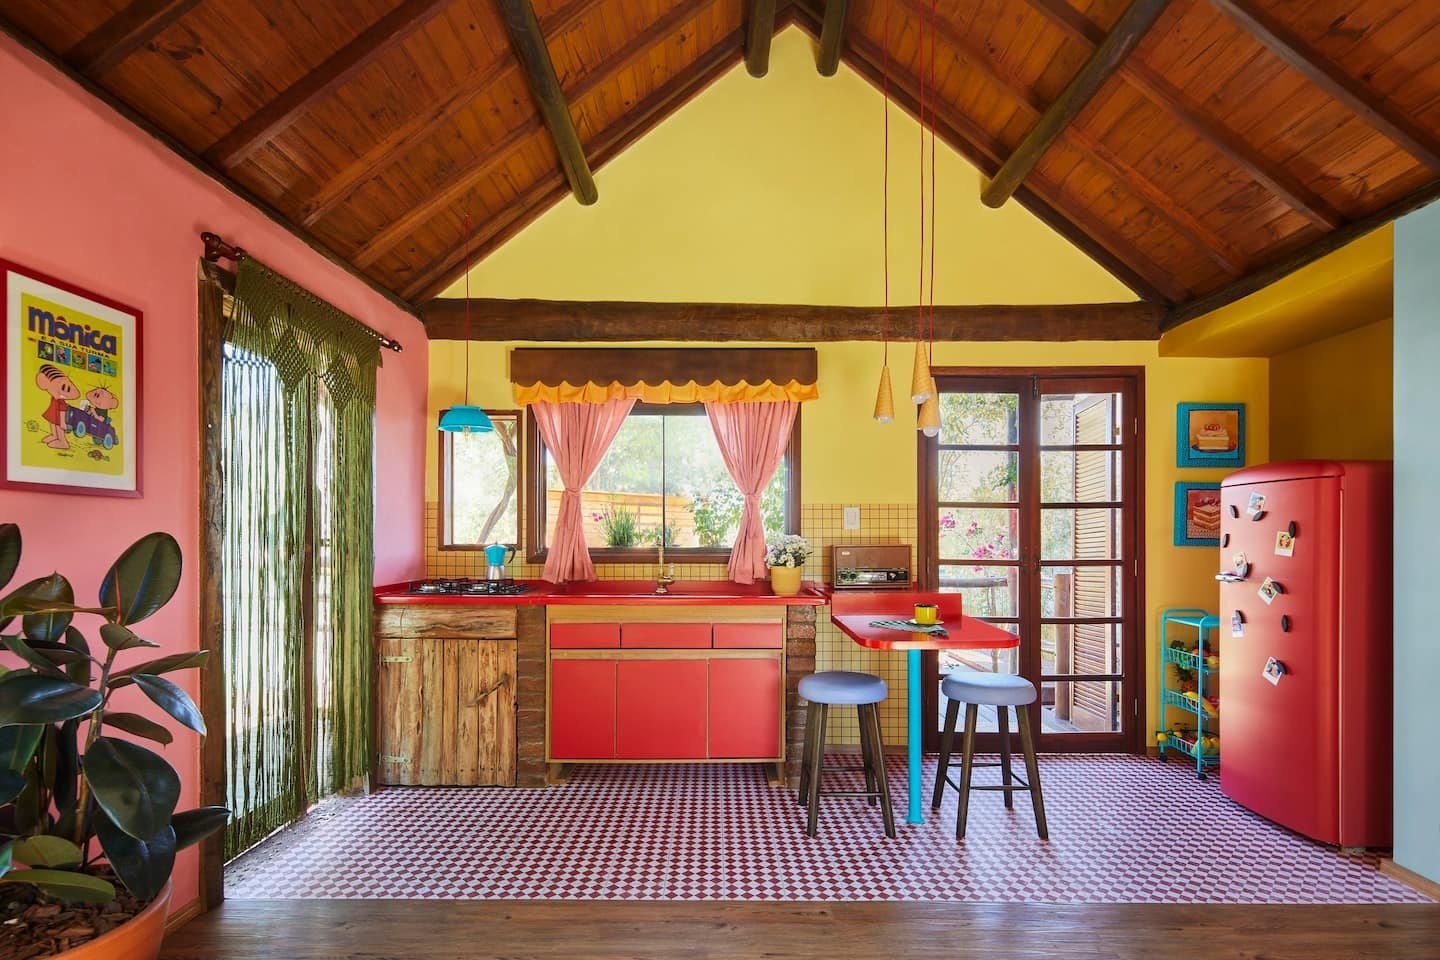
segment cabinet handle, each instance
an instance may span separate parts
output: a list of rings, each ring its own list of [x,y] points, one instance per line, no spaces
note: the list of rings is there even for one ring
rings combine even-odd
[[[407,663],[412,662],[413,658],[407,655],[403,656],[395,655],[391,655],[387,656],[382,656],[381,661],[383,663]]]
[[[509,675],[504,675],[494,684],[488,689],[478,696],[469,706],[477,706],[493,694],[510,680]]]
[[[380,759],[381,763],[390,763],[402,765],[409,765],[412,761],[408,758],[400,756],[385,755],[381,754]]]

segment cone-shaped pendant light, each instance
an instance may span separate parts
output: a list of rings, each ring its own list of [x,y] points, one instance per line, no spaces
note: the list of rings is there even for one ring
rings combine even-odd
[[[941,424],[938,396],[933,393],[919,406],[917,426],[923,435],[930,438],[936,437],[940,434]]]
[[[917,341],[916,346],[914,363],[912,372],[911,395],[911,401],[919,405],[934,394],[935,385],[931,372],[927,354],[926,345],[923,341]]]
[[[894,415],[894,404],[890,370],[887,363],[882,368],[873,416],[878,423],[889,423],[893,421]]]

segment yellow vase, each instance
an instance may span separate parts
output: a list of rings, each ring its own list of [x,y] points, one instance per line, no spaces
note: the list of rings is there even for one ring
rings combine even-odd
[[[770,567],[770,578],[772,593],[781,596],[793,596],[799,594],[801,587],[801,578],[803,567]]]

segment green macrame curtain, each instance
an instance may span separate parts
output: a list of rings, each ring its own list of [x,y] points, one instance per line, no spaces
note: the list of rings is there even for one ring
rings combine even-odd
[[[373,576],[373,416],[379,343],[361,324],[252,258],[239,263],[232,306],[226,317],[222,389],[224,488],[223,572],[225,595],[222,640],[228,695],[227,783],[233,817],[224,841],[227,859],[300,816],[313,800],[361,784],[369,771],[371,607]],[[306,578],[306,537],[311,546],[311,578]]]

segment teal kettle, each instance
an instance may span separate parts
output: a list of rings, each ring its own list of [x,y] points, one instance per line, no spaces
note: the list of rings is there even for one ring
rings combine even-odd
[[[485,546],[484,550],[487,560],[487,567],[486,580],[501,580],[506,579],[505,564],[515,556],[515,547],[498,543]]]

